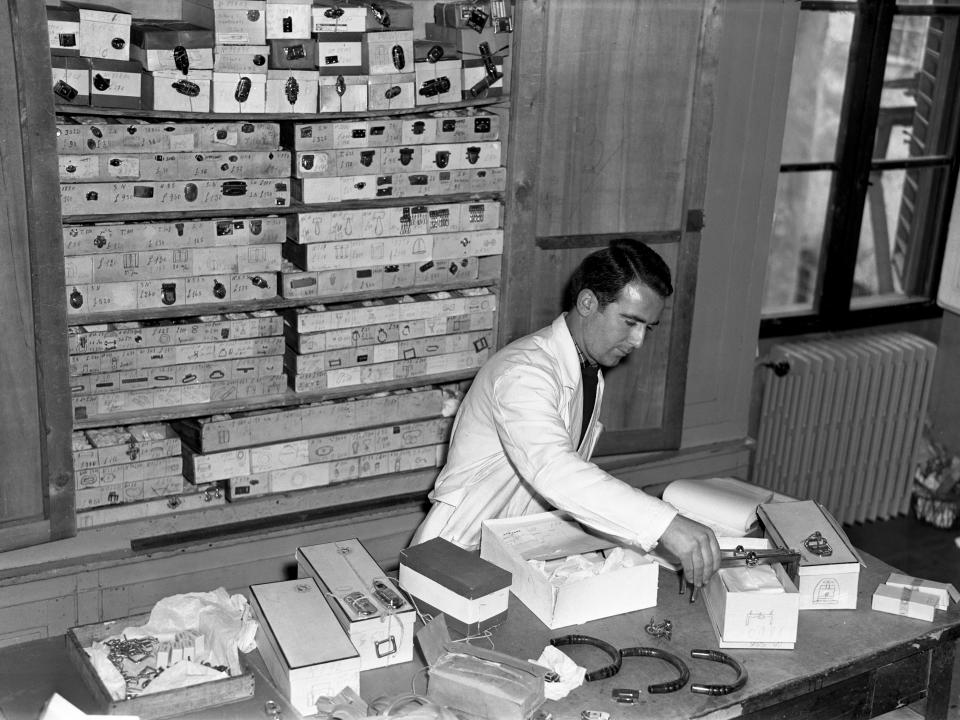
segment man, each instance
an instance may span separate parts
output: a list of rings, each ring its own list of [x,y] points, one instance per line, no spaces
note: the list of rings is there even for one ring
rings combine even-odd
[[[462,403],[455,420],[447,461],[430,496],[434,504],[413,539],[414,544],[439,536],[468,549],[478,547],[482,519],[516,516],[553,509],[562,509],[587,526],[645,550],[660,544],[681,562],[687,581],[700,588],[719,566],[720,552],[712,530],[678,514],[672,506],[613,477],[589,461],[602,426],[598,421],[604,382],[598,366],[612,367],[642,343],[647,332],[657,325],[672,288],[669,269],[660,256],[640,241],[621,239],[585,258],[568,283],[568,310],[547,327],[508,345],[483,364]]]

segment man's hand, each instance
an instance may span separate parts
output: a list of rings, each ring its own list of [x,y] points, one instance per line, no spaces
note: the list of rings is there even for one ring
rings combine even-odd
[[[674,518],[660,537],[660,544],[680,561],[687,581],[697,588],[704,586],[720,565],[721,553],[715,536],[712,530],[704,525],[678,514]]]

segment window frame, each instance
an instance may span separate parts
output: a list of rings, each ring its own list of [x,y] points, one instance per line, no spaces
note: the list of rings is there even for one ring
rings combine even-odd
[[[834,161],[781,163],[780,173],[829,170],[833,173],[820,255],[813,310],[795,311],[761,318],[760,338],[852,329],[940,317],[943,313],[934,300],[946,242],[950,211],[960,165],[960,103],[954,103],[947,118],[950,154],[901,159],[874,159],[874,151],[889,44],[896,16],[950,15],[960,17],[960,5],[937,3],[926,5],[898,5],[896,0],[870,0],[863,2],[836,2],[828,0],[801,0],[801,11],[855,12],[855,17]],[[883,299],[864,307],[852,308],[855,270],[871,172],[919,167],[941,168],[947,173],[935,199],[937,210],[924,221],[932,223],[929,240],[923,243],[922,258],[925,269],[921,284],[927,298]],[[960,78],[960,42],[945,69],[950,79]],[[870,133],[850,129],[871,128]]]

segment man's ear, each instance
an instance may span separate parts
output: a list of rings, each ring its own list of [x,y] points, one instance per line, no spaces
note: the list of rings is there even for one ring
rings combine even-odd
[[[576,308],[578,313],[583,317],[589,317],[599,307],[599,303],[598,299],[593,291],[589,289],[582,289],[577,297]]]

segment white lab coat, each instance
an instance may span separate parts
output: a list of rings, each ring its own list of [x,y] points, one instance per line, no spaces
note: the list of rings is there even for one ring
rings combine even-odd
[[[562,314],[550,326],[516,341],[499,351],[481,368],[458,410],[446,463],[430,495],[433,506],[414,537],[413,544],[439,536],[469,550],[479,546],[482,519],[517,516],[553,509],[562,509],[586,525],[646,550],[652,548],[678,511],[673,506],[632,487],[589,462],[602,426],[598,421],[604,385],[601,373],[593,415],[578,450],[576,446],[582,422],[583,386],[577,351]]]

